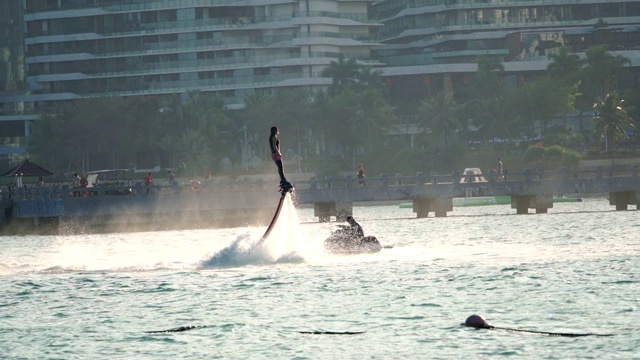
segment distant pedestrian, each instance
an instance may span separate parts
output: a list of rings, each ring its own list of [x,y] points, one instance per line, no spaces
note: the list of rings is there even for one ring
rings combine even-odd
[[[169,185],[174,185],[175,183],[176,182],[174,173],[170,170],[166,173],[168,173],[166,181],[167,181]]]
[[[496,181],[504,181],[503,163],[499,157],[498,159],[496,171]]]
[[[88,186],[88,181],[87,176],[88,175],[84,174],[80,177],[80,181],[79,183],[81,188],[86,189]],[[84,191],[81,193],[83,194],[81,195],[86,197],[88,194],[88,192]]]
[[[80,187],[80,181],[81,179],[78,173],[74,173],[73,176],[70,186],[72,189],[76,189]],[[73,196],[75,197],[79,196],[80,192],[76,190],[73,190]]]
[[[144,180],[143,180],[146,187],[146,194],[150,194],[151,190],[151,185],[153,181],[152,178],[150,171],[144,178]]]
[[[356,166],[358,182],[359,186],[366,186],[365,178],[364,167],[362,163],[360,163]]]

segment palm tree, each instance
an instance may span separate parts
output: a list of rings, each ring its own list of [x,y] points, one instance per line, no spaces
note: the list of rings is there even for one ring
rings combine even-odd
[[[386,102],[381,89],[372,89],[356,95],[357,102],[354,116],[349,119],[347,124],[354,140],[353,143],[366,150],[371,150],[380,144],[384,138],[386,133],[386,124],[390,122],[393,118],[393,108]]]
[[[308,143],[308,139],[311,120],[310,117],[310,106],[312,103],[312,94],[309,90],[301,89],[280,89],[275,100],[275,105],[279,112],[278,118],[280,124],[283,128],[287,127],[286,134],[286,144],[282,149],[283,151],[294,150],[299,160],[302,155],[307,155],[307,147],[302,145]]]
[[[213,157],[213,153],[208,145],[209,143],[204,135],[201,131],[194,129],[185,129],[179,137],[177,137],[175,146],[176,152],[177,168],[183,167],[183,169],[189,172],[192,177],[205,172],[210,166],[214,159]]]
[[[38,161],[48,168],[52,169],[54,173],[60,173],[67,159],[74,151],[74,149],[66,145],[68,138],[68,134],[65,130],[65,119],[57,118],[52,115],[43,115],[32,125],[31,134],[27,139],[27,148],[30,154],[34,156],[36,161]]]
[[[328,130],[327,123],[330,116],[330,106],[331,98],[327,91],[322,89],[318,89],[312,94],[310,110],[310,132],[312,148],[317,151],[324,150],[326,146],[325,140],[328,136]]]
[[[514,108],[513,100],[517,95],[515,92],[508,95],[502,95],[492,99],[488,99],[471,101],[465,104],[468,113],[470,108],[474,110],[474,121],[479,130],[480,137],[487,141],[493,141],[497,138],[503,140],[502,145],[503,152],[506,152],[506,139],[512,138],[520,132],[522,128],[522,117],[518,116]]]
[[[630,60],[622,56],[610,54],[604,46],[596,46],[586,51],[586,65],[585,69],[586,80],[585,87],[583,92],[590,95],[592,99],[603,96],[608,93],[614,90],[617,83],[617,71],[625,65],[630,63]]]
[[[504,67],[497,57],[479,57],[477,66],[478,68],[476,73],[472,78],[469,85],[463,91],[465,99],[490,99],[499,96],[503,89],[499,74],[504,71]]]
[[[357,83],[359,75],[359,67],[355,58],[345,58],[343,54],[339,54],[337,61],[332,61],[328,67],[322,70],[321,75],[323,77],[332,77],[332,84],[329,89],[331,95],[335,95],[344,91],[345,89],[350,88]]]
[[[246,95],[244,100],[246,105],[244,124],[249,134],[264,134],[272,126],[278,126],[273,122],[280,117],[276,104],[276,98],[264,91],[255,91]],[[269,154],[267,140],[256,143],[255,146],[257,154]]]
[[[594,110],[596,110],[596,114],[593,119],[596,134],[604,138],[605,142],[605,150],[609,151],[611,157],[612,165],[614,161],[612,153],[609,148],[610,146],[615,149],[618,145],[620,140],[626,137],[626,130],[635,128],[632,118],[628,115],[626,106],[623,99],[619,99],[616,91],[606,95],[604,99],[597,101],[594,105]]]
[[[559,79],[565,79],[571,84],[573,84],[578,73],[584,62],[580,58],[578,55],[569,53],[567,47],[560,47],[557,53],[549,53],[548,57],[551,62],[547,68],[548,75],[552,78]]]
[[[358,76],[359,84],[365,89],[370,88],[377,89],[381,89],[385,88],[380,71],[375,69],[370,66],[364,66],[359,69],[359,78]]]
[[[438,93],[432,98],[425,100],[421,100],[419,126],[423,132],[430,130],[432,139],[436,144],[442,136],[444,143],[444,149],[448,151],[450,139],[458,130],[462,129],[462,125],[457,116],[458,107],[453,99],[448,98],[444,93]]]
[[[569,110],[573,108],[574,93],[575,89],[566,85],[556,78],[543,76],[536,79],[535,81],[526,83],[517,89],[513,93],[514,100],[520,104],[516,107],[515,112],[528,121],[532,128],[538,120],[542,126],[543,133],[546,131],[548,123],[557,115]]]

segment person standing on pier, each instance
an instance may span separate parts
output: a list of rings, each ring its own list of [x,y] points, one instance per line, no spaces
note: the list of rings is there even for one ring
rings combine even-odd
[[[356,168],[357,172],[358,184],[362,186],[366,186],[366,183],[364,179],[365,177],[364,171],[364,167],[362,163],[359,163]]]
[[[503,163],[500,158],[498,158],[497,167],[496,171],[497,169],[496,180],[499,181],[504,181],[503,164]]]
[[[71,188],[75,189],[80,187],[80,175],[79,177],[78,173],[74,173],[73,178],[70,185],[71,187]],[[80,192],[76,190],[73,190],[73,196],[76,197],[80,195]]]
[[[152,177],[150,171],[144,178],[144,180],[143,180],[146,187],[146,194],[150,194],[150,187],[152,183]]]
[[[174,185],[175,183],[175,173],[174,175],[170,169],[167,173],[167,177],[166,181],[167,181],[169,185]]]

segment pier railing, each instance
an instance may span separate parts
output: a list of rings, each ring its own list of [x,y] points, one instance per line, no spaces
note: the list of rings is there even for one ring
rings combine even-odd
[[[538,170],[526,169],[521,172],[505,173],[502,178],[498,178],[494,173],[482,174],[482,180],[478,180],[479,175],[452,173],[454,174],[431,174],[417,173],[413,175],[385,175],[360,179],[355,176],[311,177],[306,180],[295,181],[294,185],[297,191],[307,191],[364,187],[371,188],[382,188],[392,186],[440,185],[461,186],[484,186],[491,187],[496,184],[500,187],[501,183],[514,183],[528,181],[561,180],[579,179],[586,180],[602,180],[614,178],[638,177],[638,166],[621,166],[619,167],[602,167],[587,169]],[[22,187],[8,186],[0,186],[0,200],[7,201],[52,198],[111,196],[161,195],[204,192],[231,191],[241,191],[248,188],[255,189],[273,190],[277,188],[277,184],[265,181],[245,180],[241,178],[237,180],[204,184],[196,184],[189,182],[172,185],[157,185],[145,186],[141,180],[123,180],[118,186],[70,187],[68,182],[52,182],[39,186],[34,184]]]
[[[536,213],[544,213],[553,206],[553,197],[575,194],[605,194],[617,210],[626,210],[628,205],[637,205],[640,201],[640,181],[637,165],[588,169],[545,171],[527,169],[521,172],[509,172],[500,177],[495,174],[424,174],[369,177],[360,179],[355,176],[317,177],[294,181],[297,204],[313,204],[315,213],[324,222],[332,216],[339,218],[352,214],[353,204],[374,201],[412,201],[417,217],[428,217],[430,212],[442,217],[453,210],[452,199],[460,197],[498,196],[511,195],[511,205],[519,214],[535,208]],[[279,196],[277,183],[236,178],[225,181],[202,183],[194,181],[172,185],[159,185],[145,186],[141,180],[130,180],[115,186],[102,185],[83,188],[71,188],[68,183],[47,183],[42,186],[31,185],[18,188],[5,186],[0,188],[0,210],[4,210],[5,217],[23,218],[57,217],[64,218],[100,216],[132,217],[128,214],[154,216],[160,213],[180,217],[188,215],[189,219],[206,216],[204,224],[212,218],[224,218],[225,222],[244,221],[252,214],[260,214],[261,221],[267,218]]]

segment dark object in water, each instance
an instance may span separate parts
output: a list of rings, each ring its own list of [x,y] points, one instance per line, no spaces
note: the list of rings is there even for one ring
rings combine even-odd
[[[173,333],[182,332],[195,329],[205,328],[208,326],[204,325],[199,325],[201,326],[195,325],[197,326],[183,326],[175,328],[164,330],[150,331],[146,331],[146,333],[151,334]]]
[[[497,327],[490,324],[481,316],[475,314],[468,317],[463,325],[479,329],[489,329],[504,330],[514,332],[531,333],[552,336],[574,337],[593,336],[613,336],[613,334],[605,334],[583,333],[559,333],[538,331],[517,329],[501,327]]]
[[[375,236],[371,236],[359,237],[351,235],[343,228],[341,228],[333,232],[331,236],[325,240],[324,245],[326,251],[333,254],[357,254],[376,253],[380,251],[383,247]]]
[[[326,331],[299,331],[300,334],[322,335],[354,335],[366,333],[363,331],[357,331],[353,332],[349,331],[342,332]]]

